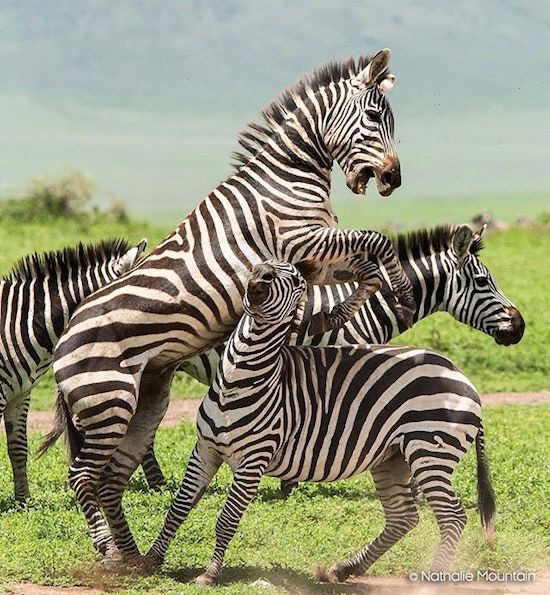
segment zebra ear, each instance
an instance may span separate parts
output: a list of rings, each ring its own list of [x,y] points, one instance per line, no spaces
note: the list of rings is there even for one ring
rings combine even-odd
[[[453,236],[452,241],[452,248],[458,260],[459,266],[463,263],[464,259],[468,255],[470,247],[474,238],[474,235],[471,229],[466,225],[462,225],[457,230]]]
[[[378,51],[364,69],[351,78],[351,85],[360,91],[379,79],[388,70],[391,52],[388,48]],[[386,90],[389,90],[393,84],[393,82],[388,86],[386,84]],[[383,91],[385,90],[381,87]]]
[[[131,268],[132,268],[145,249],[147,244],[147,239],[143,239],[138,245],[132,248],[126,253],[121,257],[118,260],[115,266],[117,271],[121,274],[127,272]]]

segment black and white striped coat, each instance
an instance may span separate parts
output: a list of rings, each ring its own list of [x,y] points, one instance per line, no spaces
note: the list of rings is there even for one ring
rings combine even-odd
[[[411,283],[415,300],[415,309],[412,322],[415,323],[436,312],[447,312],[457,320],[489,335],[499,344],[508,345],[518,343],[522,338],[525,325],[520,312],[503,293],[493,275],[479,259],[484,229],[474,233],[468,226],[439,226],[430,230],[421,230],[397,236],[394,242],[402,266]],[[306,301],[298,308],[289,341],[289,345],[340,345],[385,344],[408,329],[396,312],[393,293],[383,269],[384,280],[381,289],[364,304],[354,317],[339,328],[322,334],[311,334],[311,321],[318,312],[330,310],[350,296],[356,287],[351,284],[309,286]],[[213,381],[225,346],[221,345],[212,350],[184,361],[179,369],[208,387]]]
[[[27,460],[27,419],[31,390],[50,366],[54,348],[63,329],[76,308],[84,298],[130,269],[146,247],[145,240],[135,247],[130,247],[125,240],[114,240],[86,246],[81,245],[61,251],[28,256],[19,262],[8,276],[0,280],[0,421],[3,415],[6,430],[8,451],[12,467],[15,489],[15,498],[20,501],[25,500],[29,495],[26,466]]]
[[[203,584],[215,584],[219,580],[225,551],[264,474],[292,481],[333,481],[371,470],[386,517],[386,526],[377,539],[350,558],[320,573],[320,578],[333,582],[364,573],[379,557],[419,522],[410,485],[414,477],[434,512],[441,532],[441,542],[433,563],[433,570],[445,570],[449,565],[467,518],[451,486],[451,473],[472,444],[476,442],[480,512],[486,531],[491,534],[496,509],[484,452],[480,399],[473,385],[445,356],[419,348],[377,346],[369,347],[291,347],[286,344],[294,313],[305,291],[305,281],[292,264],[271,261],[253,268],[245,299],[245,314],[227,343],[214,382],[200,408],[197,423],[198,437],[182,485],[170,508],[164,526],[148,554],[147,564],[160,564],[173,537],[224,461],[235,473],[229,494],[216,526],[216,543],[213,558],[205,573],[196,580]]]
[[[393,115],[385,93],[395,78],[389,72],[389,51],[384,50],[371,57],[331,64],[302,79],[263,112],[264,124],[251,126],[239,139],[248,154],[239,156],[239,169],[209,194],[182,224],[130,273],[94,295],[74,314],[56,349],[53,366],[63,410],[45,445],[51,444],[64,431],[67,419],[75,415],[82,433],[74,435],[69,480],[85,516],[95,548],[112,559],[139,552],[120,503],[129,478],[145,454],[166,411],[172,376],[180,362],[225,341],[240,319],[245,283],[251,267],[272,257],[301,264],[314,283],[359,281],[355,294],[320,320],[320,328],[333,328],[349,319],[381,284],[380,270],[364,255],[376,256],[387,271],[406,318],[414,307],[412,291],[389,239],[375,231],[339,230],[330,201],[331,168],[336,160],[354,192],[363,193],[370,178],[376,178],[379,193],[388,195],[401,184],[399,163],[393,139]]]

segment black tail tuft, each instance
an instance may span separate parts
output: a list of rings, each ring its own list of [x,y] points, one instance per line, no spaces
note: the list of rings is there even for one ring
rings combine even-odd
[[[481,423],[476,439],[477,478],[478,490],[478,507],[482,524],[483,525],[487,541],[491,544],[494,540],[495,528],[494,528],[496,513],[496,498],[491,483],[489,467],[485,455],[483,427]]]
[[[84,440],[82,433],[78,431],[72,420],[72,416],[61,392],[58,389],[57,393],[54,428],[46,435],[37,451],[37,458],[41,457],[53,445],[66,430],[66,437],[71,463],[72,463],[82,447]]]

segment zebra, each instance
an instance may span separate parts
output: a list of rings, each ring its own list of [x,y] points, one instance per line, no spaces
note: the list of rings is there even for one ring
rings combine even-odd
[[[167,407],[172,376],[181,361],[226,340],[240,318],[247,275],[252,266],[273,257],[301,264],[313,283],[335,283],[358,280],[360,284],[350,298],[319,319],[319,328],[331,328],[348,320],[381,285],[380,269],[368,260],[367,254],[375,256],[388,272],[403,317],[409,321],[414,305],[411,286],[401,267],[390,240],[376,231],[339,230],[329,198],[331,168],[335,160],[346,175],[348,185],[355,194],[364,194],[370,178],[376,178],[378,192],[387,197],[401,184],[400,166],[393,138],[394,118],[386,95],[396,78],[389,71],[390,50],[382,50],[373,56],[332,63],[302,78],[263,111],[264,125],[252,124],[238,139],[245,152],[237,154],[237,171],[211,192],[165,240],[123,278],[98,292],[76,311],[60,340],[54,356],[54,374],[58,389],[58,414],[56,424],[43,444],[45,451],[67,428],[72,446],[69,480],[87,522],[93,545],[109,564],[140,554],[123,512],[122,497],[129,478],[150,446]],[[81,432],[76,431],[71,419],[74,414]]]
[[[179,490],[170,507],[162,529],[141,564],[147,570],[160,565],[177,530],[202,495],[224,461],[233,470],[233,480],[223,509],[217,520],[215,551],[206,571],[196,579],[199,584],[214,585],[220,580],[224,554],[263,475],[294,481],[336,481],[370,470],[386,517],[385,529],[372,543],[351,557],[317,573],[320,581],[342,582],[352,575],[362,575],[388,549],[418,524],[418,516],[410,486],[414,477],[436,516],[442,539],[432,564],[432,571],[445,571],[449,567],[467,517],[453,490],[450,479],[455,468],[475,440],[477,455],[478,500],[481,519],[488,539],[493,537],[496,506],[485,455],[480,399],[473,385],[446,357],[429,350],[408,347],[368,346],[344,347],[286,346],[294,313],[307,287],[304,279],[292,264],[271,260],[253,267],[244,301],[244,314],[225,347],[214,382],[199,408],[197,424],[198,437]]]
[[[399,235],[394,240],[400,261],[412,285],[416,308],[413,314],[413,324],[436,312],[447,312],[457,320],[493,337],[497,344],[508,346],[519,342],[523,336],[525,323],[519,310],[502,292],[492,274],[478,257],[483,245],[484,226],[477,232],[473,232],[468,225],[455,226],[441,225],[429,230],[423,229]],[[340,328],[320,334],[312,334],[309,329],[312,318],[321,310],[328,310],[351,295],[355,287],[350,284],[312,286],[308,288],[308,299],[298,308],[289,341],[289,345],[356,345],[373,343],[385,344],[408,329],[395,311],[392,290],[385,279],[382,288],[364,304],[354,317]],[[219,344],[216,348],[182,362],[179,369],[209,387],[213,381],[224,346]]]
[[[492,336],[499,345],[517,344],[523,335],[525,324],[520,312],[502,292],[491,273],[479,258],[486,226],[474,233],[467,225],[456,226],[442,225],[429,230],[422,229],[399,235],[394,240],[401,263],[412,284],[416,307],[413,317],[413,324],[436,312],[445,311],[461,322]],[[349,296],[354,290],[354,285],[313,286],[308,288],[308,298],[298,309],[289,341],[289,345],[357,345],[374,343],[385,344],[408,328],[396,314],[391,288],[385,279],[381,290],[369,299],[354,317],[339,329],[316,335],[310,333],[310,322],[317,312],[329,309]],[[185,360],[178,368],[203,384],[211,386],[225,345],[220,345],[205,353]],[[164,477],[151,448],[144,458],[143,469],[150,487],[158,487],[165,483]],[[281,487],[284,497],[288,496],[294,485],[284,481]]]
[[[62,331],[78,304],[90,294],[130,269],[145,249],[146,239],[133,248],[126,240],[116,239],[93,245],[81,245],[55,252],[30,255],[17,262],[11,272],[0,280],[0,421],[3,415],[6,432],[8,451],[13,474],[15,501],[23,502],[30,496],[27,475],[27,417],[32,389],[50,366],[53,356],[54,347]]]

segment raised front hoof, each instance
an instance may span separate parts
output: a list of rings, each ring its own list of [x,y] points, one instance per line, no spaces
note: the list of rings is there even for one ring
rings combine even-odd
[[[411,328],[414,323],[414,314],[415,312],[411,309],[401,304],[398,304],[396,310],[398,316],[400,320],[404,323],[407,328]]]
[[[308,335],[310,336],[321,335],[330,330],[329,318],[329,314],[322,311],[317,313],[312,316],[308,330]]]
[[[349,572],[344,569],[340,564],[335,564],[329,569],[324,568],[319,566],[315,569],[315,573],[316,579],[320,582],[333,584],[338,583],[345,582],[349,576]]]
[[[218,578],[213,576],[212,575],[207,573],[204,573],[200,575],[194,580],[197,585],[206,586],[210,587],[215,586],[218,584]]]

